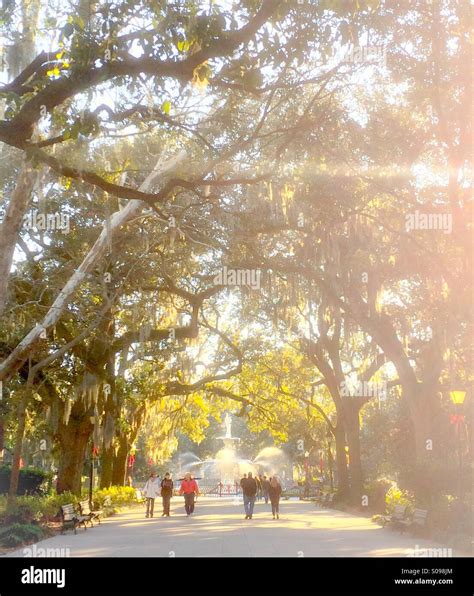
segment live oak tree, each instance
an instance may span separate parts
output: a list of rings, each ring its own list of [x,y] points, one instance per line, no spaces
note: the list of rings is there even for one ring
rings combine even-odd
[[[109,218],[103,231],[76,271],[63,287],[44,318],[4,360],[1,373],[4,379],[17,370],[45,336],[53,330],[82,282],[104,255],[106,246],[122,225],[141,211],[145,203],[156,209],[156,205],[176,196],[180,189],[191,190],[202,200],[202,188],[252,183],[254,176],[245,173],[229,179],[226,170],[216,170],[222,161],[252,146],[267,114],[274,90],[280,85],[279,72],[265,83],[260,74],[266,62],[276,64],[274,50],[277,46],[281,74],[285,72],[285,62],[292,62],[297,47],[305,54],[303,39],[312,39],[301,20],[298,37],[294,32],[283,39],[277,30],[265,29],[264,24],[273,17],[289,24],[298,23],[298,16],[290,7],[278,2],[264,2],[258,7],[242,5],[242,19],[248,23],[239,28],[234,12],[220,12],[217,8],[199,14],[192,2],[177,13],[160,2],[147,7],[144,11],[125,2],[103,8],[80,2],[77,15],[69,16],[65,25],[58,29],[60,18],[43,13],[44,25],[54,32],[51,40],[58,45],[54,52],[42,52],[1,89],[6,100],[5,119],[1,125],[1,138],[7,144],[24,151],[31,163],[47,165],[55,173],[68,179],[82,181],[115,197],[131,200],[126,207]],[[94,167],[100,143],[98,138],[90,155],[83,155],[86,139],[108,132],[107,124],[134,125],[139,131],[141,123],[188,132],[187,136],[198,140],[207,149],[207,164],[196,167],[194,177],[161,180],[162,188],[156,193],[148,191],[164,171],[160,164],[137,190],[122,181],[123,166],[118,184],[110,171],[110,161],[105,159],[104,174]],[[254,131],[243,137],[224,113],[234,108],[236,101],[227,95],[223,101],[218,97],[234,87],[240,94],[250,92],[264,97],[265,108]],[[209,107],[200,122],[191,116],[191,124],[183,121],[188,109],[186,105],[197,94],[182,86],[187,82],[202,88],[209,83],[216,92],[213,98],[216,108]],[[12,195],[9,206],[15,215],[15,223],[4,237],[6,253],[11,255],[28,202],[19,183],[17,195]],[[105,91],[110,80],[119,91],[120,98],[115,109],[102,104],[92,111],[80,107],[87,92],[89,103]],[[211,114],[213,127],[222,117],[227,119],[227,147],[222,151],[223,130],[212,128],[204,136],[200,130],[209,120],[207,113]],[[151,88],[136,80],[142,75],[153,76],[150,82],[165,99],[157,105],[153,104]],[[165,95],[171,95],[182,103],[175,119],[170,116],[172,103]],[[121,34],[129,19],[136,19],[136,32]],[[174,80],[181,88],[179,95],[166,88],[165,80]],[[16,440],[15,464],[17,468],[21,449],[21,441]],[[179,159],[168,163],[164,169],[173,170],[183,158],[182,152]],[[299,81],[287,76],[281,83],[284,87]],[[174,216],[161,212],[162,219],[175,221]],[[4,261],[5,274],[11,266],[11,258]],[[4,302],[7,287],[6,276],[1,296]],[[136,46],[141,46],[143,56],[135,57]],[[246,45],[246,54],[235,55]],[[18,429],[18,439],[23,435],[21,423]],[[125,99],[130,97],[134,103],[126,105]],[[193,157],[206,159],[206,153]],[[146,103],[140,102],[144,90]],[[8,15],[13,24],[16,16]],[[150,19],[154,28],[147,28]],[[12,493],[15,483],[12,475]],[[228,141],[233,135],[234,143]]]
[[[225,407],[235,408],[257,431],[267,425],[279,441],[306,424],[309,440],[322,441],[324,424],[337,436],[340,493],[349,492],[344,439],[349,440],[349,470],[355,496],[361,495],[362,475],[359,417],[364,400],[343,400],[339,394],[346,364],[355,355],[360,379],[392,363],[391,378],[411,416],[412,462],[446,461],[448,390],[468,383],[469,255],[469,213],[466,172],[470,127],[466,8],[455,2],[429,3],[413,0],[409,10],[400,3],[321,1],[317,4],[264,0],[228,4],[154,2],[78,3],[75,12],[24,2],[21,17],[8,6],[4,17],[13,53],[23,60],[9,66],[8,79],[0,89],[6,108],[0,126],[4,175],[4,216],[0,236],[1,376],[5,398],[0,414],[10,444],[15,446],[12,495],[25,435],[33,437],[31,418],[49,431],[59,469],[59,489],[80,492],[80,477],[88,445],[97,447],[102,461],[102,486],[124,481],[127,456],[143,428],[159,439],[158,457],[171,453],[180,429],[199,439],[206,417]],[[222,266],[261,269],[262,295],[219,287],[213,280]],[[69,214],[71,231],[24,229],[23,218],[28,212]],[[336,60],[335,53],[354,46],[385,47],[386,64],[370,67],[357,60]],[[406,227],[416,212],[452,215],[452,233]],[[296,335],[304,317],[316,327],[313,336]],[[280,331],[289,334],[295,353],[282,351]],[[191,341],[197,344],[186,357],[183,349]]]
[[[466,135],[470,128],[470,118],[459,119],[463,103],[470,95],[470,78],[465,76],[466,30],[462,28],[463,9],[440,13],[438,7],[415,4],[413,32],[402,12],[383,8],[374,19],[374,45],[395,36],[387,51],[388,66],[396,81],[386,83],[396,96],[404,97],[396,82],[407,72],[413,87],[406,95],[406,105],[383,102],[376,84],[368,88],[365,100],[359,92],[356,116],[364,115],[368,122],[363,126],[351,115],[340,111],[336,121],[337,137],[327,134],[322,126],[315,133],[308,125],[285,146],[290,175],[275,177],[260,211],[264,218],[247,219],[245,237],[239,240],[247,252],[240,264],[312,281],[321,297],[344,315],[346,322],[356,325],[395,366],[403,396],[410,410],[413,433],[412,454],[418,470],[435,476],[434,463],[448,456],[443,430],[449,423],[446,407],[449,390],[456,382],[466,388],[462,366],[453,379],[453,351],[461,363],[460,345],[464,344],[469,310],[464,280],[472,265],[465,249],[469,231],[465,173]],[[449,216],[453,229],[408,226],[418,211],[438,222],[440,215]],[[399,38],[417,38],[416,51],[406,53]],[[450,114],[452,135],[443,135],[442,123]],[[450,13],[459,27],[452,30],[443,18]],[[414,169],[427,168],[432,175],[426,181]],[[422,71],[420,65],[429,56],[430,69]],[[436,33],[441,28],[450,34],[440,40]],[[300,164],[316,164],[318,169],[306,170]],[[450,91],[441,101],[440,85]],[[450,37],[454,51],[446,50]],[[272,195],[280,205],[272,207]],[[381,27],[390,24],[389,34]]]

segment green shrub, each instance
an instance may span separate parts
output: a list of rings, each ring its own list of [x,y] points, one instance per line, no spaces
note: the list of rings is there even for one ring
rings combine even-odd
[[[60,494],[52,493],[51,495],[43,496],[18,496],[7,510],[6,504],[6,497],[0,497],[0,523],[7,524],[19,523],[23,524],[27,524],[33,521],[46,522],[53,520],[59,515],[61,505],[69,503],[76,503],[77,497],[71,493],[66,493]]]
[[[0,545],[7,547],[14,547],[32,541],[37,541],[45,536],[45,532],[41,526],[29,523],[29,524],[15,523],[0,532]]]
[[[59,494],[55,493],[55,492],[42,499],[41,507],[42,521],[50,521],[56,518],[60,515],[60,506],[67,504],[74,504],[78,502],[77,496],[70,492],[66,492]]]
[[[394,511],[396,505],[408,506],[409,510],[413,510],[414,506],[414,498],[412,494],[407,491],[400,489],[397,485],[393,485],[387,492],[385,498],[386,507],[388,512],[390,513]]]
[[[106,489],[99,489],[93,492],[93,501],[95,507],[104,508],[104,501],[108,498],[110,498],[113,507],[117,507],[131,505],[137,502],[136,491],[133,487],[117,486],[113,486]]]
[[[26,495],[41,495],[47,493],[50,487],[52,476],[51,474],[39,469],[33,468],[20,469],[17,493],[19,496]],[[11,466],[3,465],[0,468],[0,494],[4,494],[8,493],[10,481],[11,470]]]
[[[58,494],[54,492],[52,494],[43,496],[17,496],[7,509],[7,497],[0,494],[0,525],[27,525],[33,522],[40,523],[47,523],[58,518],[60,514],[60,507],[65,504],[77,504],[78,500],[77,496],[69,492]],[[135,489],[130,487],[123,487],[115,486],[107,489],[96,490],[93,495],[94,506],[103,510],[106,515],[114,511],[114,508],[132,505],[137,502]],[[104,501],[110,497],[112,507],[104,507]]]
[[[396,485],[394,481],[387,478],[381,477],[368,483],[366,487],[366,493],[369,498],[369,509],[374,512],[383,513],[387,507],[386,498],[387,492]]]
[[[450,465],[446,465],[446,462],[428,459],[413,465],[407,466],[400,472],[398,485],[402,488],[407,490],[416,495],[417,506],[422,508],[431,509],[438,501],[443,499],[445,495],[455,492],[459,492],[459,470],[456,466]],[[469,490],[469,475],[466,470],[464,476],[466,483],[464,490]]]
[[[3,517],[3,523],[8,525],[13,524],[29,524],[35,520],[39,520],[41,516],[42,501],[41,497],[24,496],[22,497],[17,497],[5,510]]]

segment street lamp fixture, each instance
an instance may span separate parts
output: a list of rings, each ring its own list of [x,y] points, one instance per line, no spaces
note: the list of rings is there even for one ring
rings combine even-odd
[[[450,391],[450,397],[452,401],[455,405],[462,405],[464,402],[466,394],[466,391],[454,390],[456,391]]]

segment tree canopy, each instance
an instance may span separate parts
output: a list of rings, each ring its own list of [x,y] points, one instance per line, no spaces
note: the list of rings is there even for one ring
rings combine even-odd
[[[177,1],[46,2],[3,3],[0,131],[2,186],[0,237],[0,381],[0,450],[9,449],[12,459],[11,495],[15,494],[20,463],[43,438],[58,469],[58,490],[80,492],[82,470],[90,441],[101,462],[101,487],[124,483],[128,457],[140,439],[153,457],[165,462],[176,451],[179,436],[202,442],[210,425],[228,409],[244,419],[253,432],[268,431],[275,442],[293,445],[301,439],[314,451],[334,440],[339,495],[358,503],[368,481],[384,473],[405,477],[405,485],[420,494],[431,481],[433,495],[451,491],[450,462],[456,439],[466,469],[472,465],[472,408],[453,413],[450,392],[465,391],[470,404],[471,239],[472,229],[469,171],[472,131],[468,3],[454,1],[306,0]]]

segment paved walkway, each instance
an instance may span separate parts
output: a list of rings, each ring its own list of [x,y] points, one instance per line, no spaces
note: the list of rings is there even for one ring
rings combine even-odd
[[[280,520],[272,520],[270,506],[258,502],[252,520],[245,520],[243,506],[234,499],[202,498],[197,502],[195,514],[188,519],[185,514],[181,498],[173,498],[170,518],[162,518],[160,506],[153,519],[145,519],[143,508],[136,507],[102,521],[101,525],[85,531],[81,528],[75,536],[71,531],[37,543],[36,548],[69,548],[72,557],[131,556],[168,557],[202,556],[217,557],[310,557],[314,556],[339,557],[407,556],[411,549],[441,546],[424,539],[381,528],[367,518],[355,516],[334,510],[319,509],[313,503],[294,500],[281,502]],[[23,557],[22,549],[12,552],[8,556]],[[462,555],[453,551],[453,556]]]

